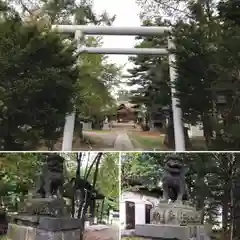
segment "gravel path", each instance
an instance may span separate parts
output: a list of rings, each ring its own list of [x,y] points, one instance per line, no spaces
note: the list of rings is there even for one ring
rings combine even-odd
[[[134,150],[134,147],[126,131],[121,131],[123,132],[117,132],[118,135],[117,136],[115,141],[114,148],[116,150],[122,151],[127,150]]]
[[[134,147],[132,142],[127,132],[129,130],[127,129],[132,129],[132,124],[115,124],[115,127],[108,131],[95,131],[97,132],[91,131],[84,131],[84,135],[90,138],[91,140],[92,141],[96,143],[96,147],[94,145],[92,150],[115,151],[137,151],[137,150],[141,151],[143,149],[137,149]]]

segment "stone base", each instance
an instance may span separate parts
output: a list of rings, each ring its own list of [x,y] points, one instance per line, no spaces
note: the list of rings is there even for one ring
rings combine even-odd
[[[137,236],[147,238],[169,239],[188,240],[188,239],[205,240],[210,240],[210,239],[207,235],[205,229],[203,225],[197,225],[181,226],[165,224],[159,225],[161,224],[144,224],[140,225],[136,225],[135,230],[136,237]]]
[[[21,215],[17,215],[12,217],[12,223],[15,224],[19,225],[35,227],[39,229],[54,231],[66,230],[73,229],[79,229],[81,226],[79,219],[67,218],[62,218],[43,216],[37,216]]]
[[[78,240],[80,235],[81,224],[79,220],[80,219],[60,218],[45,217],[39,216],[34,216],[20,215],[13,218],[14,223],[9,223],[7,236],[12,240],[69,240]]]
[[[151,209],[151,223],[154,224],[159,224],[180,225],[201,225],[201,213],[197,211],[196,210],[196,209],[188,204],[184,204],[181,202],[176,202],[172,203],[164,202],[162,201],[155,207]]]
[[[59,217],[65,216],[69,216],[69,212],[65,203],[64,199],[43,198],[42,198],[30,198],[25,200],[22,212],[26,213],[29,215],[49,215]]]
[[[55,232],[36,228],[27,226],[23,226],[14,224],[9,224],[8,230],[7,237],[12,240],[79,240],[80,233],[80,229],[69,230],[59,231]]]

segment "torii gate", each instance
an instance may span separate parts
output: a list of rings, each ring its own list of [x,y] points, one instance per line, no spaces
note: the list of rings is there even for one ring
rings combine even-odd
[[[103,26],[70,25],[53,25],[52,29],[59,32],[70,33],[75,33],[75,38],[80,44],[79,40],[83,34],[90,35],[103,35],[136,36],[159,36],[171,31],[171,27],[161,26],[163,27],[152,27],[148,26],[136,27],[125,27]],[[79,52],[94,54],[113,54],[136,55],[169,55],[169,63],[170,79],[171,83],[174,83],[176,78],[176,73],[173,65],[175,64],[175,56],[167,51],[175,47],[173,42],[170,37],[168,40],[168,49],[164,48],[109,48],[93,47],[79,48]],[[184,131],[182,119],[182,113],[181,109],[177,106],[179,101],[175,96],[176,89],[172,85],[171,89],[172,97],[172,103],[173,121],[174,127],[175,149],[177,151],[185,151],[185,144]],[[75,115],[75,111],[71,114],[66,116],[63,136],[62,151],[71,151],[74,131]]]

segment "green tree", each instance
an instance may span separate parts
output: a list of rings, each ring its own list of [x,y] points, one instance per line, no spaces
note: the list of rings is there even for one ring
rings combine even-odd
[[[76,105],[79,110],[79,115],[93,119],[94,127],[100,127],[99,125],[105,116],[112,113],[111,109],[115,110],[115,99],[112,97],[111,92],[113,90],[113,86],[119,86],[120,68],[108,62],[108,58],[106,56],[97,54],[81,54],[79,60],[79,70],[80,74],[78,79],[77,88],[78,95],[77,93]],[[102,45],[101,40],[94,38],[89,38],[85,40],[85,45],[90,46],[99,47]]]
[[[35,1],[23,0],[10,0],[9,3],[16,10],[20,13],[21,17],[27,19],[31,21],[38,21],[42,19],[47,15],[49,16],[48,20],[49,20],[51,24],[71,24],[75,23],[81,25],[92,23],[95,25],[98,25],[104,23],[110,25],[114,20],[116,16],[110,17],[105,11],[99,15],[93,12],[92,7],[92,1],[88,0],[84,1],[63,0],[57,1],[56,0],[52,1],[39,0]]]
[[[0,50],[2,58],[0,59],[2,84],[0,90],[1,94],[0,107],[1,148],[5,150],[16,150],[35,149],[40,145],[45,144],[51,151],[62,134],[66,114],[72,111],[75,104],[80,116],[96,119],[99,123],[106,113],[111,114],[115,107],[113,98],[111,96],[111,87],[118,81],[119,70],[114,64],[110,64],[103,55],[72,55],[75,51],[75,41],[65,42],[64,38],[74,38],[65,34],[58,34],[50,31],[52,23],[74,23],[85,24],[90,23],[98,24],[102,23],[109,24],[114,20],[105,13],[98,16],[93,12],[91,3],[87,1],[77,4],[73,1],[48,2],[44,1],[27,2],[23,0],[19,1],[12,0],[7,3],[1,3],[1,20],[0,25],[1,31]],[[82,39],[84,44],[88,46],[97,46],[101,44],[97,38],[90,37]],[[16,7],[18,3],[20,7]]]
[[[36,26],[25,26],[18,20],[14,18],[0,23],[1,35],[0,46],[1,58],[0,62],[1,68],[1,104],[0,108],[1,148],[5,150],[20,150],[28,148],[33,149],[38,144],[41,139],[48,141],[48,147],[52,150],[54,141],[58,138],[61,132],[56,129],[63,126],[66,112],[72,111],[72,98],[75,91],[74,86],[79,73],[74,65],[77,59],[73,55],[75,49],[72,45],[66,46],[63,42],[61,37],[51,32],[39,32]]]
[[[131,91],[131,98],[132,102],[141,105],[145,106],[147,110],[147,114],[146,118],[147,124],[149,123],[150,127],[153,127],[154,120],[162,120],[158,118],[160,115],[163,121],[165,114],[165,110],[170,108],[171,104],[171,99],[169,77],[168,58],[165,56],[145,56],[139,55],[135,57],[130,57],[129,60],[136,66],[133,68],[128,70],[131,75],[128,82],[129,86],[137,86],[136,90]],[[162,46],[167,45],[167,40],[166,35],[162,37],[137,37],[136,40],[143,40],[138,44],[134,47],[141,48],[149,48]],[[143,26],[160,26],[165,25],[168,23],[160,19],[158,19],[151,21],[147,20],[143,22]]]
[[[176,87],[178,91],[178,96],[180,99],[180,105],[183,111],[185,121],[194,125],[200,122],[203,124],[203,130],[207,145],[210,147],[213,135],[213,126],[212,122],[215,120],[212,116],[216,111],[215,107],[216,99],[212,88],[214,80],[216,76],[213,66],[215,62],[216,53],[214,41],[209,38],[210,24],[207,23],[203,26],[194,22],[190,24],[184,24],[180,22],[176,28],[175,41],[176,45],[177,71],[178,76],[177,78]]]
[[[34,187],[39,170],[43,162],[44,154],[38,153],[39,154],[33,153],[0,153],[0,196],[1,196],[0,200],[4,202],[7,207],[11,210],[18,210],[18,203],[22,201],[30,189]]]
[[[181,106],[184,112],[185,120],[190,121],[194,124],[199,121],[202,121],[206,143],[209,149],[238,149],[239,141],[239,121],[237,117],[239,115],[238,92],[239,87],[238,80],[238,74],[239,58],[235,53],[239,47],[239,43],[236,36],[239,36],[239,27],[220,17],[223,13],[216,17],[207,7],[206,3],[197,2],[188,6],[194,19],[187,23],[179,22],[176,27],[175,34],[178,78],[176,84],[181,102]]]
[[[88,172],[90,173],[87,179],[91,184],[93,183],[94,175],[97,170],[96,184],[95,187],[99,192],[105,196],[105,204],[106,202],[105,211],[109,205],[110,206],[115,209],[119,209],[119,191],[120,193],[119,184],[119,154],[117,153],[106,153],[102,155],[99,166],[98,166],[93,162],[94,160],[90,161],[92,157],[87,158],[89,162],[85,167],[84,173]],[[92,168],[90,172],[88,171],[91,167],[92,164]],[[86,178],[86,173],[82,176]],[[89,154],[92,156],[95,154]]]
[[[239,57],[236,50],[239,46],[238,36],[239,30],[235,8],[239,5],[234,1],[228,1],[217,4],[213,1],[188,1],[174,0],[169,2],[152,0],[144,1],[139,0],[138,2],[141,6],[143,11],[147,11],[151,8],[156,9],[160,9],[164,12],[171,10],[177,16],[182,15],[177,19],[167,24],[173,27],[173,34],[176,47],[173,51],[176,55],[176,68],[178,76],[174,86],[177,90],[177,97],[180,98],[180,106],[183,111],[184,123],[189,123],[193,125],[202,124],[205,139],[208,149],[227,149],[231,150],[239,148],[239,106],[238,101],[239,83],[238,79]],[[167,92],[160,90],[156,94],[152,88],[150,90],[153,100],[155,95],[164,106],[163,101],[158,97],[159,92]],[[149,13],[145,19],[154,23],[160,16],[149,16]],[[147,73],[144,77],[145,81],[151,78],[151,74]],[[142,69],[138,69],[136,74],[141,74]],[[147,66],[144,62],[141,65],[143,69]],[[152,46],[159,46],[152,41]],[[140,83],[141,86],[147,86],[143,83]],[[167,75],[164,80],[167,82]],[[157,86],[161,86],[158,82]],[[160,62],[158,61],[155,66]]]
[[[120,194],[119,186],[120,182],[119,181],[119,153],[106,153],[103,157],[103,159],[100,166],[96,185],[96,189],[97,187],[103,195],[105,195],[107,202],[111,207],[115,209],[119,209],[119,192]]]

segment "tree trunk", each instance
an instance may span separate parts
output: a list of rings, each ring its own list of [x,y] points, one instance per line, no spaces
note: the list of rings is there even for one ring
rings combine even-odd
[[[82,158],[82,154],[81,152],[76,154],[77,167],[75,175],[75,181],[73,185],[73,190],[72,197],[71,201],[72,199],[72,207],[71,209],[72,217],[75,217],[76,207],[75,200],[77,199],[76,197],[77,193],[76,195],[78,183],[81,177],[80,172],[81,174],[81,164]]]
[[[229,192],[230,208],[230,212],[229,217],[230,215],[229,224],[230,228],[229,229],[229,239],[231,240],[233,239],[234,223],[234,180],[236,172],[236,159],[234,154],[229,154],[229,157],[232,159],[229,159],[229,178],[230,176],[229,183]]]
[[[52,140],[46,140],[45,143],[48,149],[48,151],[54,151],[54,143],[56,143]]]
[[[204,224],[204,218],[205,214],[204,209],[205,204],[204,203],[204,197],[200,196],[198,196],[196,207],[197,210],[200,211],[201,211],[201,224]]]
[[[235,161],[236,167],[235,180],[233,192],[234,202],[233,207],[234,205],[233,214],[233,218],[234,216],[233,223],[234,227],[233,232],[233,238],[239,240],[240,238],[240,206],[240,155],[239,153],[235,153]]]
[[[78,239],[83,240],[83,236],[85,229],[85,223],[87,210],[89,205],[89,201],[86,201],[84,205],[83,206],[82,213],[80,217],[80,224],[81,222],[80,231],[80,238]]]
[[[206,145],[208,149],[212,147],[213,130],[211,122],[211,118],[206,113],[202,113],[202,117],[203,129],[204,136]]]
[[[229,196],[228,192],[225,191],[223,202],[222,215],[222,239],[227,240],[228,238],[228,221],[229,205]]]
[[[234,206],[233,217],[234,215],[233,223],[234,227],[233,231],[233,235],[234,239],[240,239],[240,207],[240,178],[236,181],[239,181],[235,184],[234,191]]]
[[[95,214],[95,200],[91,200],[89,207],[90,209],[90,223],[91,225],[94,224]]]

